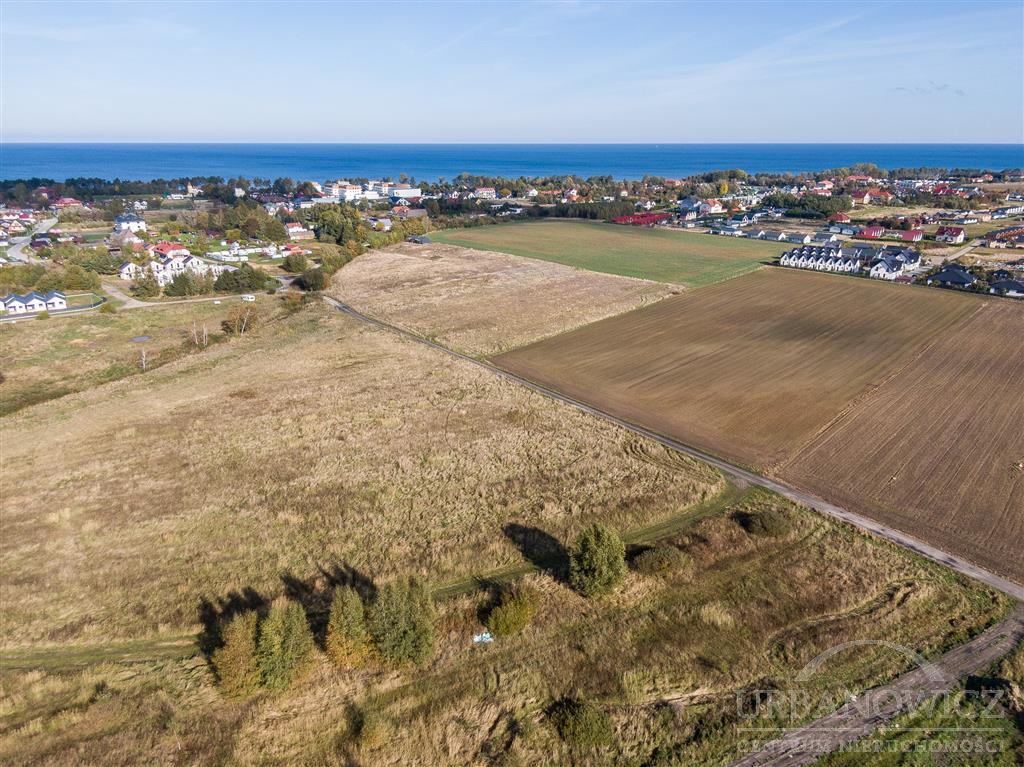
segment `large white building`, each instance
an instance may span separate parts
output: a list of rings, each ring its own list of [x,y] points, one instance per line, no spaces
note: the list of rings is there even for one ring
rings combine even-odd
[[[115,218],[114,225],[115,232],[119,233],[124,232],[138,233],[147,231],[147,224],[143,218],[132,213],[126,213]]]
[[[118,276],[124,280],[136,280],[148,273],[152,275],[161,287],[168,285],[177,275],[188,272],[196,276],[209,276],[215,278],[227,271],[232,271],[237,268],[223,264],[213,264],[194,257],[190,255],[174,255],[161,257],[146,264],[137,264],[133,262],[125,262],[119,267]]]

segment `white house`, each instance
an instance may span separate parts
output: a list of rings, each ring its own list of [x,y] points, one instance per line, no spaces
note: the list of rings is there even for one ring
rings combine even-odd
[[[422,197],[422,190],[417,187],[413,187],[407,184],[397,184],[390,190],[390,198],[411,199]]]
[[[58,291],[51,291],[45,294],[32,291],[25,295],[11,294],[2,299],[3,311],[9,314],[32,314],[44,311],[58,311],[68,308],[65,293]]]
[[[134,233],[147,231],[147,224],[143,218],[132,213],[126,213],[116,217],[114,223],[115,232],[129,232]]]
[[[190,255],[185,256],[166,256],[142,265],[131,262],[125,262],[119,267],[118,274],[121,279],[128,280],[137,280],[147,273],[151,274],[161,287],[168,285],[177,275],[188,272],[196,276],[209,276],[214,278],[227,271],[232,271],[237,268],[223,264],[213,264],[194,257]]]
[[[478,199],[496,199],[498,195],[494,187],[477,187],[474,191],[474,196]]]

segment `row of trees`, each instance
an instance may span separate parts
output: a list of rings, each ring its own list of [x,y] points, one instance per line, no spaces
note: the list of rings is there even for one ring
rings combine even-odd
[[[408,577],[386,584],[368,605],[353,587],[339,586],[333,593],[323,643],[327,655],[337,667],[348,670],[373,663],[398,667],[424,664],[433,656],[436,642],[435,613],[431,596],[426,584],[418,578]],[[317,643],[303,607],[299,603],[282,598],[274,602],[266,613],[246,611],[233,616],[221,630],[221,645],[212,653],[212,663],[223,692],[231,696],[247,697],[263,689],[278,691],[285,689],[304,674],[314,662]]]

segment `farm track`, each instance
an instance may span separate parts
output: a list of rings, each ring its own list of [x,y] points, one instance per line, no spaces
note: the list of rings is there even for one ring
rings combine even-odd
[[[177,634],[164,636],[112,642],[37,646],[0,650],[0,673],[38,668],[53,672],[74,670],[98,663],[132,664],[185,659],[199,654],[198,634]],[[662,521],[626,532],[622,537],[625,543],[634,545],[650,543],[690,528],[698,522],[733,505],[743,497],[744,489],[727,481],[718,494],[687,508],[682,512]],[[432,593],[435,600],[445,600],[471,593],[492,584],[505,583],[546,568],[557,568],[563,564],[558,557],[547,560],[535,560],[461,578],[435,588]]]
[[[502,378],[526,387],[557,401],[603,419],[633,433],[651,440],[703,462],[721,471],[735,482],[762,487],[777,493],[795,502],[896,544],[1000,591],[1018,601],[1024,601],[1024,585],[1017,583],[922,541],[913,536],[837,506],[815,495],[735,464],[647,428],[630,422],[555,390],[503,369],[485,360],[454,351],[442,345],[404,329],[366,315],[336,299],[324,296],[324,300],[339,311],[364,323],[399,335],[485,369]]]

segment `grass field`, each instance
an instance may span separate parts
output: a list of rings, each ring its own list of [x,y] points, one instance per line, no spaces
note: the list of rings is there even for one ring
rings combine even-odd
[[[402,244],[364,254],[335,274],[330,293],[361,310],[471,354],[493,354],[658,300],[670,294],[673,289],[661,283],[588,272],[558,264],[501,253],[433,243],[428,245]]]
[[[430,236],[432,240],[474,249],[506,252],[515,255],[551,261],[587,270],[695,287],[699,287],[729,279],[756,269],[763,263],[779,256],[784,249],[781,244],[737,238],[597,223],[566,221],[545,221],[432,232]]]
[[[225,298],[224,303],[201,302],[121,311],[115,314],[104,314],[97,311],[42,321],[26,321],[0,324],[0,354],[3,360],[3,380],[0,384],[0,415],[6,415],[33,404],[46,401],[139,372],[140,349],[144,346],[150,358],[147,365],[154,367],[192,350],[191,334],[195,322],[201,331],[204,324],[215,341],[221,334],[220,323],[230,312],[231,299]],[[138,344],[130,339],[149,335],[151,340]],[[272,305],[270,299],[260,297],[261,306]]]
[[[478,592],[441,604],[438,658],[423,671],[334,671],[323,659],[307,679],[287,693],[236,704],[218,696],[202,657],[179,658],[162,647],[149,662],[136,657],[130,665],[103,663],[73,671],[8,669],[0,679],[0,759],[26,765],[81,763],[152,764],[486,764],[498,759],[517,765],[583,764],[646,765],[658,748],[681,764],[712,765],[731,759],[741,738],[736,696],[770,683],[785,690],[800,669],[822,651],[852,637],[898,642],[931,656],[973,634],[1006,612],[1006,599],[974,588],[944,570],[760,491],[748,491],[728,508],[662,540],[690,554],[694,567],[662,578],[630,573],[620,593],[591,603],[569,590],[556,572],[531,576],[542,606],[530,629],[485,647],[473,647],[469,637],[480,629],[479,612],[486,595]],[[907,668],[905,655],[866,645],[838,655],[800,689],[822,699],[875,684]],[[551,702],[569,694],[593,700],[612,719],[612,743],[590,752],[576,753],[559,740],[544,712]],[[771,507],[789,518],[790,528],[776,537],[751,536],[736,522],[736,513],[761,513]],[[356,736],[354,721],[372,716],[378,724],[376,737]],[[779,721],[758,720],[755,726],[776,727]]]
[[[792,458],[779,472],[784,478],[906,531],[1024,583],[1024,427],[1021,422],[1021,396],[1024,389],[1024,305],[1008,301],[985,301],[982,310],[943,334],[931,349],[869,395],[827,431]]]
[[[150,371],[22,411],[5,420],[2,465],[4,480],[4,534],[0,543],[4,616],[0,637],[4,644],[130,638],[194,628],[200,603],[248,588],[279,594],[287,581],[323,578],[350,567],[375,578],[416,571],[439,583],[520,562],[519,550],[502,529],[508,524],[540,527],[551,535],[567,536],[597,517],[625,529],[660,523],[720,489],[719,474],[471,366],[315,305],[243,341],[232,341]]]
[[[980,308],[983,302],[975,297],[792,270],[766,269],[567,333],[495,358],[498,365],[636,422],[748,465],[769,467],[788,458],[844,410],[911,361],[945,329]]]

